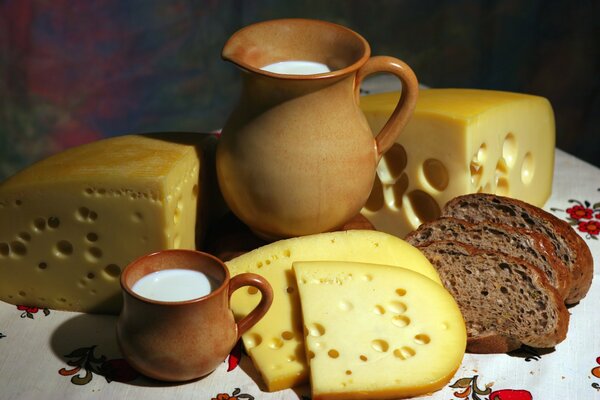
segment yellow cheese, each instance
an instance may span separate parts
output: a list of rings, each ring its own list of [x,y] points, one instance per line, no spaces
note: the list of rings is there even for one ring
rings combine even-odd
[[[203,148],[214,148],[215,138],[200,134],[171,134],[167,136],[128,135],[103,140],[70,149],[41,161],[18,173],[0,185],[0,299],[10,303],[88,312],[118,313],[121,307],[120,272],[129,262],[146,253],[169,248],[195,248],[195,230],[198,201],[205,192],[200,178]]]
[[[325,260],[358,261],[363,262],[380,263],[413,269],[441,285],[437,272],[420,251],[397,237],[382,232],[357,230],[318,234],[283,240],[272,243],[238,257],[226,263],[233,276],[245,272],[252,272],[264,276],[272,285],[274,292],[273,304],[267,314],[242,337],[248,352],[270,391],[274,391],[295,386],[308,380],[308,372],[304,354],[301,315],[296,283],[292,269],[292,263],[296,261]],[[237,317],[247,315],[258,303],[260,296],[255,289],[239,290],[232,295],[231,307]]]
[[[517,198],[542,207],[550,195],[554,161],[555,131],[553,111],[548,101],[543,97],[506,92],[464,89],[421,89],[414,114],[394,145],[379,163],[376,180],[371,196],[362,212],[378,229],[403,237],[422,223],[437,218],[443,205],[455,196],[477,192],[493,193]],[[400,93],[392,92],[361,97],[361,106],[373,131],[378,132],[394,109]]]
[[[316,261],[318,262],[294,262],[294,270],[298,285],[305,333],[305,344],[309,366],[313,400],[328,399],[370,399],[410,397],[433,392],[446,385],[460,365],[466,348],[466,330],[463,318],[453,297],[441,286],[419,274],[407,269],[373,264]]]

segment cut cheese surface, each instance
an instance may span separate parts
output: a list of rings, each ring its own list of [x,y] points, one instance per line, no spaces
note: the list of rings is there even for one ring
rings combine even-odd
[[[442,287],[422,275],[403,268],[361,263],[316,261],[312,262],[294,262],[294,270],[299,290],[304,326],[306,351],[309,361],[312,399],[369,399],[409,397],[433,392],[445,386],[460,366],[466,347],[466,331],[463,318],[453,297]]]
[[[467,89],[424,89],[419,92],[419,98],[413,115],[393,146],[384,156],[378,166],[377,177],[371,196],[362,212],[378,229],[403,237],[422,223],[437,218],[446,202],[459,195],[478,192],[492,193],[517,198],[542,207],[551,193],[554,160],[555,132],[553,109],[547,99],[537,96],[507,92]],[[378,132],[391,114],[399,98],[398,92],[361,96],[361,106],[373,131]]]
[[[204,194],[201,165],[203,148],[214,145],[215,138],[202,134],[167,134],[157,136],[129,135],[102,140],[70,149],[41,161],[18,173],[0,185],[0,299],[10,303],[86,312],[119,313],[122,301],[119,280],[120,272],[128,263],[145,254],[167,248],[195,248],[196,215],[200,197]]]
[[[297,261],[330,260],[353,261],[385,264],[402,267],[419,272],[436,284],[442,285],[437,272],[420,251],[397,237],[382,232],[363,230],[324,233],[294,238],[274,242],[226,262],[232,276],[246,272],[252,272],[264,276],[273,287],[274,295],[273,304],[265,316],[243,336],[245,347],[264,380],[269,391],[274,391],[292,387],[308,380],[308,372],[304,350],[301,312],[296,283],[291,264]],[[239,290],[232,295],[231,307],[237,318],[247,315],[259,302],[260,296],[254,288]]]

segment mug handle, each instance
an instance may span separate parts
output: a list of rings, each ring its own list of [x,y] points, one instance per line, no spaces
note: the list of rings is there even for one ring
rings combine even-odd
[[[249,329],[253,326],[264,316],[271,306],[273,299],[273,291],[271,286],[265,278],[257,274],[249,273],[245,273],[234,276],[230,281],[229,286],[229,301],[234,291],[245,286],[251,286],[257,288],[261,293],[261,299],[258,305],[246,316],[237,323],[238,330],[237,337],[238,339]]]
[[[416,103],[418,95],[418,81],[416,76],[410,67],[405,63],[397,58],[386,56],[374,56],[368,60],[357,72],[355,91],[355,95],[358,101],[360,97],[360,86],[365,77],[374,73],[385,72],[390,73],[398,77],[402,83],[402,87],[401,96],[392,114],[384,126],[375,138],[378,162],[386,151],[392,146],[413,113]]]

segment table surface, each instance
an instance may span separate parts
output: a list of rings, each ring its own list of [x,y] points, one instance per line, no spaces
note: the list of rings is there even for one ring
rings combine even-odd
[[[243,354],[240,343],[215,372],[200,380],[183,384],[164,384],[140,376],[123,361],[116,342],[115,331],[116,317],[75,313],[15,306],[0,301],[0,399],[122,399],[173,399],[258,400],[266,399],[309,400],[309,387],[303,387],[271,393],[265,391],[260,378],[249,357]],[[569,309],[571,317],[567,339],[551,351],[542,353],[532,348],[510,354],[480,355],[466,354],[461,366],[445,388],[431,395],[420,398],[436,399],[501,400],[511,395],[510,399],[600,399],[600,311],[600,290],[599,273],[595,272],[590,292],[579,304]],[[553,192],[544,209],[572,223],[591,249],[596,265],[600,259],[600,234],[591,228],[600,226],[600,170],[560,150],[556,150]],[[381,75],[365,82],[361,88],[368,93],[398,89],[400,82]],[[572,220],[569,211],[574,205],[594,210],[589,219]]]
[[[309,399],[309,387],[270,393],[264,391],[260,378],[248,357],[237,347],[232,354],[214,373],[200,380],[183,384],[164,384],[139,376],[124,363],[119,352],[114,334],[116,317],[20,307],[0,302],[0,399],[81,399],[85,398],[178,399]],[[513,390],[512,395],[521,394],[523,399],[600,399],[600,342],[598,334],[600,327],[600,282],[597,271],[590,292],[578,305],[570,308],[571,318],[567,339],[551,351],[544,353],[531,349],[513,354],[479,355],[466,354],[462,365],[446,387],[426,398],[447,400],[465,398],[471,400],[496,399],[494,392]],[[596,265],[600,259],[600,235],[591,229],[593,222],[600,225],[600,170],[557,149],[556,153],[553,194],[544,208],[559,217],[571,222],[569,209],[578,205],[595,210],[589,219],[579,219],[582,228],[588,225],[590,232],[579,231],[579,224],[573,226],[590,246]]]

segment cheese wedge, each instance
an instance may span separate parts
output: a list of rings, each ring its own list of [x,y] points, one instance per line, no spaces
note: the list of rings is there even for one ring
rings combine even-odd
[[[370,197],[362,212],[378,229],[403,237],[422,223],[439,217],[441,209],[447,201],[459,195],[478,192],[492,193],[517,198],[542,208],[551,193],[554,162],[555,132],[553,109],[547,99],[536,96],[507,92],[467,89],[426,89],[420,91],[416,107],[413,115],[393,146],[384,156],[378,167],[376,182]],[[361,97],[361,106],[373,131],[378,132],[391,114],[398,100],[398,91]]]
[[[313,400],[338,399],[373,399],[410,397],[433,392],[445,386],[460,366],[466,347],[466,330],[463,318],[453,297],[441,286],[420,274],[407,269],[382,265],[360,263],[315,261],[311,262],[295,262],[293,266],[298,286],[304,324],[305,344],[309,366]]]
[[[243,336],[245,347],[261,375],[269,391],[274,391],[295,386],[308,380],[308,371],[304,353],[302,319],[296,283],[292,269],[292,263],[296,261],[323,260],[334,260],[382,263],[415,270],[441,286],[441,282],[436,271],[420,251],[397,237],[377,231],[357,230],[317,234],[278,241],[262,247],[226,262],[232,276],[246,272],[256,273],[265,277],[273,287],[274,299],[271,308],[263,318]],[[260,296],[254,288],[234,292],[231,301],[231,307],[237,318],[248,314],[259,302]]]
[[[129,135],[107,139],[69,149],[39,162],[18,173],[0,185],[0,299],[10,303],[77,311],[118,314],[121,307],[120,272],[130,262],[141,255],[168,248],[195,248],[195,230],[204,231],[204,218],[196,223],[197,209],[205,216],[206,181],[205,152],[214,151],[217,138],[204,134],[167,134],[155,136]]]

